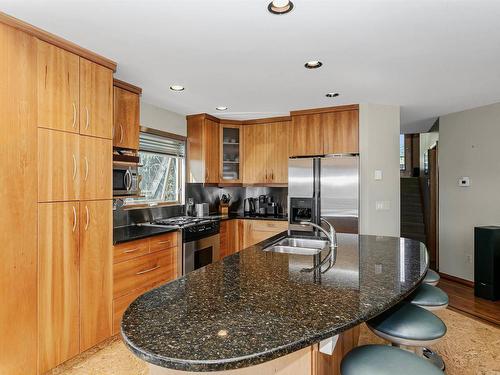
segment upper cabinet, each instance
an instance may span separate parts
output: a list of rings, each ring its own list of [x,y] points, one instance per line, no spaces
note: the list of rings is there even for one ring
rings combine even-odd
[[[310,114],[306,115],[292,116],[292,124],[291,137],[290,152],[291,156],[298,156],[323,155],[323,143],[321,137],[322,129],[321,114]]]
[[[80,129],[80,134],[108,139],[112,139],[113,107],[113,74],[112,70],[80,57],[80,95],[79,104]]]
[[[355,153],[359,152],[358,135],[359,130],[358,121],[358,112],[357,108],[352,110],[340,111],[321,114],[322,118],[323,134],[322,138],[323,142],[323,154]]]
[[[220,123],[220,149],[221,171],[221,182],[226,183],[240,183],[242,179],[241,160],[242,140],[241,129],[241,125],[237,124],[232,124]]]
[[[188,116],[187,123],[187,149],[188,161],[187,166],[188,178],[188,182],[218,184],[220,180],[220,140],[219,123],[217,119],[205,114]]]
[[[38,39],[37,44],[37,70],[38,92],[38,126],[58,130],[79,133],[79,56]]]
[[[140,110],[140,99],[141,89],[118,80],[114,80],[113,96],[114,100],[113,115],[113,146],[115,147],[135,150],[139,149]]]

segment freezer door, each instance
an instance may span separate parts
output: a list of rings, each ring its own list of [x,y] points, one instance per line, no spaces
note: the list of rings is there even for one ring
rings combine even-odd
[[[312,198],[313,196],[314,177],[313,172],[313,158],[296,158],[298,159],[290,158],[288,166],[288,193],[289,197],[300,198]]]
[[[358,233],[359,203],[359,156],[334,156],[332,157],[326,157],[321,159],[321,179],[320,186],[321,216],[327,218],[335,227],[338,232],[349,233]]]

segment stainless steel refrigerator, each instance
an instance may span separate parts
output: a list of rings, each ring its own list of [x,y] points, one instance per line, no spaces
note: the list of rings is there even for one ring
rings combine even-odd
[[[289,221],[290,229],[311,230],[311,226],[301,226],[297,224],[302,221],[310,221],[320,224],[320,217],[324,217],[333,224],[336,230],[343,233],[359,233],[359,156],[355,154],[342,154],[340,155],[330,155],[318,157],[298,157],[289,159],[288,177]]]

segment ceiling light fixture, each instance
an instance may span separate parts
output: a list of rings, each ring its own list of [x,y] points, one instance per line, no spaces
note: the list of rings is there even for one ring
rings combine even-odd
[[[216,107],[216,110],[220,111],[224,111],[228,109],[228,107],[224,106],[220,106]]]
[[[170,90],[178,92],[180,91],[184,91],[184,86],[180,85],[171,85],[170,88]]]
[[[312,60],[307,62],[306,62],[304,66],[308,69],[316,69],[322,66],[324,64],[320,61],[316,60]]]
[[[339,96],[339,93],[335,93],[331,92],[329,94],[328,92],[325,96],[329,98],[334,98]]]
[[[270,2],[268,6],[268,11],[274,14],[280,15],[288,13],[292,10],[294,6],[292,2],[288,0],[275,0],[271,2]]]

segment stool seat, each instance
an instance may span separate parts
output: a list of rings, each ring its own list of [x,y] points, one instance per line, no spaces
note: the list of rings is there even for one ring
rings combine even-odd
[[[438,310],[443,309],[447,307],[449,302],[448,295],[438,287],[428,284],[421,284],[411,296],[409,297],[408,301],[423,308],[427,310]]]
[[[423,283],[433,285],[437,285],[440,280],[440,276],[436,271],[429,269],[428,270],[423,280]]]
[[[430,312],[412,303],[402,303],[388,310],[367,322],[368,327],[377,335],[399,345],[415,346],[419,347],[435,343],[446,334],[446,327],[442,320]]]
[[[443,372],[425,360],[407,351],[390,346],[378,345],[364,345],[356,348],[349,352],[344,358],[341,363],[341,375],[392,375],[396,374],[415,375],[443,375]]]

